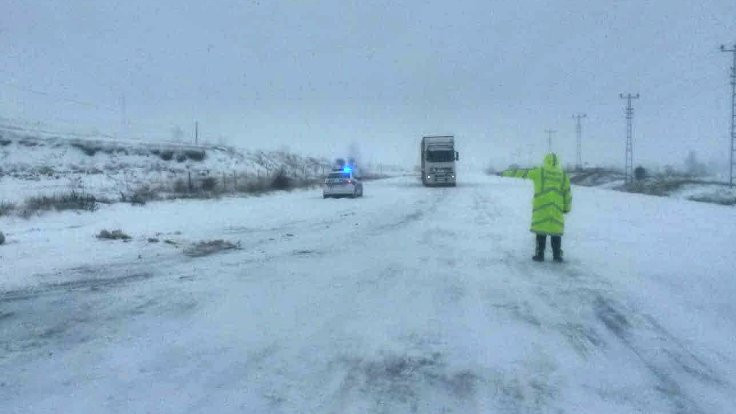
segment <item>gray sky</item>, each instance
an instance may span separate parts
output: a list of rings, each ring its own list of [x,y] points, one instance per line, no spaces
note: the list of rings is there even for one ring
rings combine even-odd
[[[0,0],[0,116],[121,133],[121,98],[124,94],[131,138],[169,139],[176,124],[188,132],[198,118],[204,137],[213,142],[224,136],[229,144],[249,148],[288,148],[311,155],[340,156],[355,142],[365,160],[415,164],[422,133],[455,133],[463,163],[481,167],[491,161],[500,167],[514,161],[540,160],[546,147],[545,128],[557,129],[554,147],[568,162],[574,162],[574,112],[585,112],[583,157],[588,162],[623,164],[625,123],[620,92],[639,92],[642,98],[635,102],[635,163],[679,163],[692,148],[705,160],[727,160],[730,93],[727,76],[731,57],[717,50],[721,43],[736,43],[736,1],[633,0],[613,1],[572,0],[568,1],[360,1],[184,1]]]

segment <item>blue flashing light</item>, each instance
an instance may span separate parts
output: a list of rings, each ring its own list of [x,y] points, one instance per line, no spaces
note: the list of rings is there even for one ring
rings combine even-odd
[[[348,167],[350,166],[346,166],[343,168],[343,172],[348,173],[352,172],[352,168]]]

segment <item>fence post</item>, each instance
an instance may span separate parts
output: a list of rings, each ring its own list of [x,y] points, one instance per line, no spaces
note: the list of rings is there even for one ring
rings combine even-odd
[[[188,189],[190,193],[193,189],[192,179],[191,175],[191,171],[188,171]]]

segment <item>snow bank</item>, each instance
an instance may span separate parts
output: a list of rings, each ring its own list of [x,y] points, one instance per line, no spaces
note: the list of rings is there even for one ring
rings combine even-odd
[[[178,182],[189,183],[192,179],[199,182],[210,176],[219,185],[226,188],[241,185],[250,178],[264,178],[282,171],[290,177],[309,180],[321,177],[331,164],[325,159],[304,157],[282,151],[263,152],[259,151],[248,152],[220,146],[195,146],[172,143],[148,143],[129,141],[49,135],[39,136],[37,132],[31,133],[16,129],[0,129],[0,203],[19,203],[32,196],[57,194],[72,191],[82,192],[104,199],[119,200],[122,193],[131,193],[144,186],[156,188],[171,188]]]

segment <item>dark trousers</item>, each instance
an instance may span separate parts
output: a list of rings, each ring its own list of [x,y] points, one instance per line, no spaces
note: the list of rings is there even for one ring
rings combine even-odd
[[[553,252],[554,257],[562,257],[561,248],[561,236],[550,236],[551,240],[551,244]],[[536,239],[537,246],[536,250],[536,254],[543,257],[546,246],[546,235],[537,234]]]

